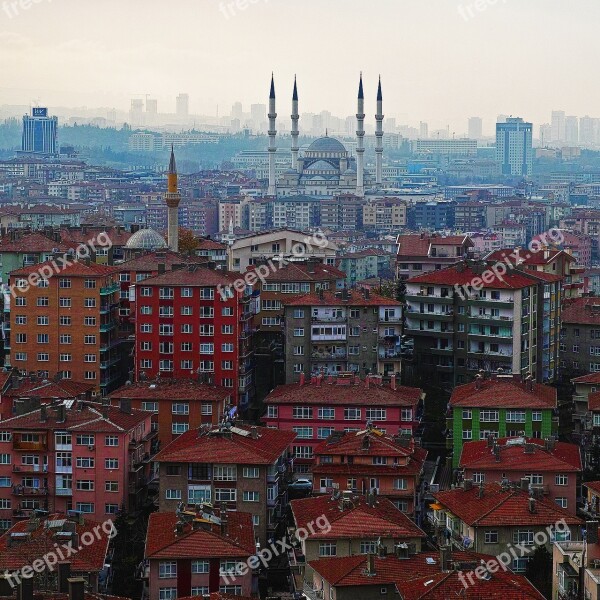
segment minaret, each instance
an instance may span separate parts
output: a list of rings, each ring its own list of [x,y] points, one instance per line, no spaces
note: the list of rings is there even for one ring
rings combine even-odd
[[[376,146],[375,150],[376,154],[376,185],[382,185],[382,169],[383,147],[383,120],[384,118],[382,104],[382,99],[381,78],[379,78],[377,97],[377,114],[375,115],[376,123]]]
[[[298,155],[299,151],[298,140],[299,133],[298,124],[299,120],[298,107],[298,99],[296,79],[295,76],[294,83],[292,105],[292,113],[291,117],[292,123],[291,133],[292,143],[291,151],[292,157],[292,169],[297,171],[298,165]]]
[[[169,167],[167,175],[167,192],[164,197],[168,208],[168,246],[173,252],[178,252],[178,233],[179,228],[178,215],[178,208],[181,198],[178,189],[178,178],[173,147],[172,145]]]
[[[269,121],[269,128],[268,132],[269,140],[269,146],[268,150],[269,154],[269,177],[268,196],[276,196],[276,177],[275,164],[276,142],[276,118],[277,116],[275,104],[275,91],[273,73],[272,76],[269,101],[269,111],[268,115]]]
[[[365,134],[364,127],[364,120],[365,116],[364,111],[364,98],[362,76],[361,72],[358,95],[358,110],[356,115],[357,121],[357,147],[356,151],[357,155],[357,181],[356,196],[364,196],[364,138]]]

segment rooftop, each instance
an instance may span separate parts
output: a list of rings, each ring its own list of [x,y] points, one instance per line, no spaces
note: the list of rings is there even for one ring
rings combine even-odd
[[[141,271],[150,272],[158,272],[158,264],[164,264],[166,268],[171,268],[175,265],[187,266],[190,262],[202,264],[206,262],[206,257],[190,256],[184,256],[168,250],[160,252],[147,252],[124,262],[116,267],[117,272],[137,272]]]
[[[9,236],[5,236],[0,243],[0,253],[6,252],[17,253],[67,252],[71,247],[68,243],[57,241],[39,232],[25,233],[16,232],[13,240]]]
[[[393,505],[391,501],[385,498],[379,498],[370,506],[363,496],[357,495],[335,498],[329,495],[319,496],[291,501],[290,505],[297,527],[304,527],[309,523],[316,523],[320,517],[325,516],[332,528],[316,529],[308,535],[308,539],[336,539],[343,538],[354,539],[362,537],[374,538],[381,537],[400,539],[404,538],[425,537],[425,533],[414,524],[412,520]]]
[[[557,393],[556,389],[546,385],[524,381],[512,376],[499,376],[475,381],[454,388],[449,404],[454,407],[509,408],[532,409],[554,409],[557,405]]]
[[[159,462],[191,463],[195,462],[227,464],[273,465],[281,455],[285,452],[296,437],[294,432],[286,431],[270,428],[241,426],[222,426],[188,431],[178,437],[156,455],[154,461]]]
[[[464,245],[468,247],[473,245],[468,236],[461,235],[457,236],[444,236],[433,234],[419,233],[421,234],[400,234],[397,238],[397,244],[398,248],[397,253],[398,258],[414,256],[415,257],[425,257],[429,256],[431,245],[437,245],[460,246]]]
[[[76,260],[72,258],[63,264],[59,263],[61,277],[104,277],[116,273],[115,267],[102,265],[92,262],[87,263],[85,260]],[[10,273],[11,277],[20,276],[24,277],[34,273],[41,272],[42,267],[48,266],[54,274],[57,262],[50,260],[44,262],[23,267],[15,270]]]
[[[93,384],[82,383],[69,380],[62,380],[57,382],[45,380],[29,379],[20,380],[20,378],[13,378],[11,388],[6,392],[6,396],[18,398],[22,397],[46,399],[73,399],[90,392],[96,388]]]
[[[127,384],[109,394],[111,399],[117,399],[166,400],[182,400],[211,402],[229,398],[232,393],[230,389],[198,382],[193,380],[168,380],[158,382],[146,381]]]
[[[285,306],[357,306],[361,307],[368,306],[389,306],[402,307],[401,303],[386,297],[381,296],[372,292],[364,291],[361,293],[354,290],[343,290],[345,291],[316,293],[306,294],[300,297],[292,298],[288,301],[285,301]]]
[[[596,297],[579,297],[568,301],[563,308],[562,313],[562,324],[577,324],[591,326],[596,325],[600,325],[600,298]]]
[[[341,280],[345,279],[346,273],[330,265],[326,265],[319,261],[306,261],[304,262],[289,262],[285,265],[269,272],[265,279],[271,283],[279,281],[288,282],[301,282]],[[248,267],[248,271],[255,270],[255,265]]]
[[[142,286],[184,286],[188,287],[203,286],[232,285],[239,279],[240,275],[235,273],[217,269],[211,269],[193,264],[185,268],[168,271],[166,273],[150,278],[144,280]]]

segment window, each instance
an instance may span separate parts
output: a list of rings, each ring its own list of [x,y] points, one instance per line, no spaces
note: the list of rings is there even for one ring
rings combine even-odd
[[[69,308],[72,306],[72,301],[70,297],[60,297],[59,300],[59,305],[60,307]],[[85,300],[88,301],[87,297]]]
[[[215,501],[228,502],[236,502],[236,488],[215,488]]]
[[[313,459],[313,451],[312,447],[308,446],[294,446],[293,451],[295,458],[302,459]]]
[[[568,476],[563,474],[557,474],[555,477],[555,484],[558,486],[567,486],[568,484]]]
[[[105,469],[108,470],[115,470],[119,468],[119,463],[118,459],[114,458],[109,458],[111,459],[106,458],[108,459],[105,459]]]
[[[369,421],[383,421],[387,419],[387,409],[371,408],[366,408],[366,419]]]
[[[510,410],[506,412],[506,422],[513,422],[524,423],[526,419],[525,411]]]
[[[184,287],[186,288],[181,288],[181,297],[186,298],[193,297],[193,289],[188,287]]]
[[[76,462],[76,466],[80,468],[94,468],[95,464],[95,459],[92,457],[77,457]]]
[[[209,560],[193,560],[192,563],[192,570],[191,568],[193,574],[209,574]]]
[[[89,316],[85,316],[87,317],[84,317],[84,325],[87,326],[96,326],[96,317]]]
[[[303,337],[304,335],[304,329],[302,328],[295,328],[293,333],[294,337]]]
[[[173,403],[172,406],[172,414],[183,415],[188,415],[189,413],[189,403]]]
[[[115,514],[119,512],[119,504],[105,504],[105,514]]]
[[[93,513],[94,511],[94,503],[87,503],[77,502],[76,505],[76,510],[77,510],[83,513]]]
[[[304,309],[294,309],[293,314],[293,318],[300,319],[304,318]]]
[[[345,408],[344,411],[344,419],[347,420],[360,420],[361,418],[361,409],[357,408]]]
[[[490,531],[485,531],[484,538],[484,543],[487,544],[497,544],[498,542],[498,531],[496,530],[488,530]]]
[[[159,600],[175,600],[177,597],[177,587],[170,587],[166,588],[162,586],[159,590]]]
[[[59,336],[59,343],[62,344],[71,344],[72,342],[72,336],[68,334],[63,334]]]
[[[333,427],[320,427],[319,426],[317,435],[318,439],[325,439],[332,435],[335,430]]]
[[[471,440],[472,438],[472,430],[463,430],[462,433],[462,439],[465,440]]]
[[[531,530],[518,530],[513,533],[513,539],[514,543],[526,545],[534,545],[534,532]]]
[[[94,446],[95,444],[95,437],[94,435],[84,434],[78,434],[76,437],[76,443],[77,445],[88,446]]]
[[[328,557],[337,555],[337,548],[335,542],[324,542],[319,544],[319,557]]]
[[[119,445],[119,441],[118,436],[114,435],[108,435],[106,436],[105,437],[105,446],[110,447],[116,447]]]
[[[0,477],[0,487],[11,487],[11,481],[10,477]]]
[[[202,403],[201,408],[201,415],[212,415],[213,413],[213,409],[212,404],[208,403]]]
[[[175,434],[181,434],[186,432],[189,428],[189,423],[181,423],[175,422],[173,423],[172,424],[172,433]]]
[[[93,354],[85,354],[84,357],[84,362],[87,363],[95,363],[97,360],[97,355]]]
[[[313,428],[311,427],[293,427],[293,431],[297,434],[297,439],[312,439],[313,437]]]
[[[105,491],[108,492],[118,492],[119,490],[118,481],[105,481]]]
[[[485,482],[485,473],[477,472],[479,473],[473,473],[472,479],[474,484],[475,483],[479,484]]]
[[[246,478],[259,478],[259,468],[257,467],[244,467],[243,470],[243,477]]]
[[[225,343],[223,344],[222,345],[222,352],[227,352],[227,353],[235,351],[234,350],[234,344],[232,343]]]
[[[557,497],[556,499],[555,497],[555,502],[561,507],[565,509],[567,508],[568,503],[568,499],[565,497]]]
[[[38,316],[37,319],[37,325],[40,326],[45,326],[49,325],[49,317],[47,316]]]
[[[200,353],[203,354],[214,354],[214,344],[210,343],[203,343],[205,344],[200,344]]]
[[[360,554],[376,554],[377,552],[377,542],[375,541],[361,541],[360,546]]]
[[[237,468],[234,466],[214,466],[214,481],[235,481],[237,478]]]
[[[472,418],[472,410],[468,409],[463,409],[462,412],[462,418],[465,420],[471,420]]]
[[[301,406],[293,407],[293,418],[300,419],[311,419],[313,415],[313,411],[312,407]]]
[[[407,488],[407,480],[403,478],[396,478],[398,479],[394,479],[393,486],[395,490],[406,490]]]
[[[221,312],[222,316],[233,316],[233,308],[231,307],[222,307],[222,308]]]
[[[86,371],[84,374],[84,379],[89,380],[94,380],[98,377],[97,376],[96,372],[92,371]]]
[[[49,334],[37,334],[37,343],[40,344],[48,344],[49,342]]]
[[[80,491],[94,491],[94,481],[92,480],[77,480],[76,485],[76,489]]]
[[[532,411],[532,421],[537,422],[541,422],[542,420],[542,411]]]
[[[259,502],[259,492],[257,491],[244,491],[243,494],[243,501],[246,502]]]
[[[47,297],[38,297],[37,300],[37,306],[40,307],[49,306],[49,298]]]
[[[167,489],[165,493],[165,498],[168,500],[181,500],[182,496],[182,493],[180,489]]]
[[[413,410],[409,408],[403,408],[405,409],[401,409],[401,420],[404,421],[412,421],[413,419]]]
[[[480,415],[480,422],[499,422],[499,411],[495,410],[481,410]]]

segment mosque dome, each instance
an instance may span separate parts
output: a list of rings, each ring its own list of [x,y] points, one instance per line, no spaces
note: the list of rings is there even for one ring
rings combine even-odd
[[[336,172],[339,170],[335,166],[328,162],[324,160],[319,160],[309,165],[306,170],[315,171],[332,171]]]
[[[133,250],[152,250],[165,249],[167,248],[167,244],[165,240],[159,233],[152,229],[140,229],[131,236],[127,242],[125,248]]]
[[[308,149],[308,152],[334,152],[345,153],[346,149],[342,143],[336,139],[331,137],[325,136],[318,139],[311,143]]]

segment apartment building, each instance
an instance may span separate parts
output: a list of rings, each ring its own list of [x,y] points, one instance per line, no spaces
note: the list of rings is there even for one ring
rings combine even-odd
[[[529,480],[522,480],[523,487],[494,483],[477,486],[467,479],[462,486],[447,491],[433,492],[436,503],[432,506],[431,521],[436,531],[436,536],[441,543],[448,541],[457,548],[467,547],[478,553],[498,555],[509,550],[513,545],[520,544],[524,546],[543,545],[551,552],[553,541],[564,540],[581,540],[583,521],[555,503],[539,494],[532,496],[528,492]],[[516,555],[509,566],[514,573],[525,573],[529,557]],[[544,534],[545,544],[537,543],[537,533]],[[565,523],[569,529],[558,527],[557,523]],[[548,535],[548,528],[553,532]]]
[[[581,435],[590,430],[594,425],[588,410],[588,400],[590,395],[600,389],[600,372],[595,372],[572,379],[571,382],[575,387],[572,399],[571,421],[573,426],[573,434],[577,435]],[[600,426],[600,420],[597,425]]]
[[[514,269],[499,277],[493,270],[495,263],[465,261],[451,267],[431,272],[409,279],[406,283],[406,316],[405,333],[414,339],[414,352],[419,374],[448,388],[468,381],[480,370],[526,375],[530,373],[539,381],[553,381],[557,378],[562,280],[558,275]]]
[[[217,425],[233,408],[233,393],[231,389],[209,384],[201,379],[207,379],[207,373],[203,378],[198,376],[199,381],[190,379],[183,380],[169,379],[140,381],[133,383],[129,383],[110,394],[111,403],[119,405],[121,401],[130,402],[132,407],[138,410],[149,411],[152,415],[152,427],[157,433],[163,448],[179,435],[191,429],[196,429],[204,425]]]
[[[301,542],[301,552],[307,564],[303,575],[306,582],[312,582],[313,571],[310,565],[311,561],[325,557],[376,554],[383,548],[392,556],[398,544],[410,544],[415,552],[420,552],[423,539],[426,535],[410,518],[402,513],[388,500],[371,494],[367,497],[357,495],[347,490],[338,490],[335,494],[291,501],[290,506],[296,530],[307,529],[307,524],[324,522],[324,516],[329,524],[326,531],[315,526]]]
[[[407,225],[407,201],[402,198],[388,198],[368,199],[363,208],[363,229],[366,231],[372,231],[380,233],[394,233]]]
[[[582,297],[568,301],[563,308],[560,335],[560,366],[563,377],[570,379],[574,376],[583,376],[587,373],[600,373],[600,299],[595,297]]]
[[[216,427],[206,427],[184,433],[165,448],[155,457],[160,472],[159,495],[159,511],[174,512],[182,501],[190,505],[207,502],[244,512],[251,512],[256,536],[262,547],[266,545],[267,539],[273,536],[284,515],[287,502],[286,481],[291,469],[290,446],[297,435],[290,431],[236,425],[229,422]]]
[[[363,199],[350,194],[346,195],[340,195],[330,199],[322,200],[320,204],[320,225],[323,230],[329,229],[335,231],[356,231],[362,229],[363,225],[363,213],[365,204]]]
[[[583,467],[580,449],[578,445],[561,442],[550,439],[529,438],[523,437],[497,439],[492,436],[487,440],[467,442],[463,445],[459,466],[465,480],[470,479],[476,484],[502,483],[503,480],[520,484],[522,479],[527,479],[533,491],[540,491],[543,495],[574,515],[576,511],[577,492]]]
[[[36,374],[43,379],[58,378],[93,384],[99,393],[106,394],[126,381],[127,373],[123,372],[120,342],[118,335],[118,285],[114,268],[85,261],[68,262],[59,272],[46,279],[40,278],[37,273],[44,268],[55,274],[54,264],[50,261],[21,268],[10,273],[14,284],[14,296],[11,300],[9,354],[6,363],[22,371]]]
[[[387,279],[394,279],[395,264],[394,255],[383,250],[379,250],[374,248],[367,248],[362,250],[340,254],[338,258],[338,266],[346,275],[346,283],[348,287],[355,287],[359,282],[373,277],[375,278],[379,277]]]
[[[285,302],[285,346],[286,382],[290,383],[299,379],[301,373],[334,375],[350,371],[363,376],[370,374],[390,375],[400,373],[401,369],[400,343],[402,331],[402,303],[373,293],[368,290],[343,290],[333,293],[320,289],[318,294],[309,294]]]
[[[555,434],[558,428],[557,405],[557,393],[555,388],[536,383],[529,377],[523,379],[518,376],[496,375],[485,377],[478,375],[472,383],[457,386],[451,395],[448,413],[448,448],[453,450],[453,467],[458,467],[464,443],[474,440],[487,440],[489,435],[498,438],[523,436],[529,438],[545,439]]]
[[[268,427],[295,432],[297,436],[293,449],[294,457],[294,470],[298,473],[306,473],[312,468],[315,449],[335,432],[358,432],[364,429],[366,423],[370,423],[380,431],[392,435],[404,434],[410,437],[417,432],[423,411],[424,394],[421,389],[398,386],[394,377],[389,385],[384,385],[380,376],[368,376],[363,383],[355,374],[348,373],[326,379],[321,375],[312,377],[309,384],[302,376],[299,384],[290,384],[276,387],[265,399],[267,410],[264,420]]]
[[[470,255],[473,243],[468,236],[444,236],[436,234],[421,233],[419,234],[400,234],[397,238],[397,278],[403,280],[435,270],[438,270],[461,261]]]
[[[313,477],[313,493],[329,493],[338,490],[349,490],[353,493],[364,494],[375,491],[378,497],[387,498],[399,510],[417,519],[421,516],[416,514],[421,498],[421,478],[427,452],[416,444],[414,438],[407,434],[393,435],[385,433],[369,424],[366,429],[356,432],[336,431],[314,448],[314,463],[311,470]]]
[[[247,287],[240,291],[234,285],[238,279],[230,273],[191,265],[186,269],[172,270],[145,280],[135,286],[135,381],[160,377],[176,379],[189,379],[200,373],[209,373],[214,384],[231,390],[234,405],[246,408],[253,394],[252,331],[253,312],[251,288]]]
[[[79,511],[101,522],[122,510],[128,511],[140,508],[146,497],[147,486],[153,477],[149,462],[156,451],[156,434],[151,429],[151,413],[134,410],[125,402],[117,407],[82,401],[69,402],[44,406],[2,421],[0,440],[0,512],[5,530],[18,521],[32,517],[37,509],[53,512]]]
[[[150,515],[144,555],[148,565],[147,573],[148,577],[145,597],[149,600],[162,600],[166,598],[209,597],[218,592],[235,596],[248,596],[252,593],[253,573],[250,569],[245,574],[237,573],[237,565],[246,563],[256,552],[251,513],[215,509],[208,505],[199,505],[194,511],[156,512]],[[228,572],[237,574],[227,577]]]

